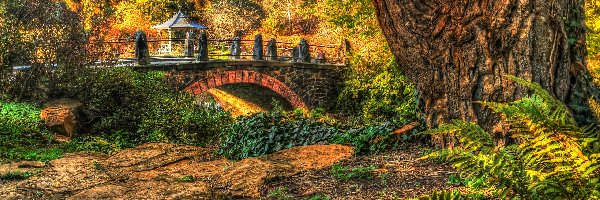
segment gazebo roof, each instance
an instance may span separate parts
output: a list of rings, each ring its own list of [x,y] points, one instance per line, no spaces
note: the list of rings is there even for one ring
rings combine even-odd
[[[167,21],[159,25],[156,25],[151,28],[158,29],[171,29],[169,30],[178,29],[207,29],[208,27],[199,24],[192,21],[190,17],[189,17],[180,10],[179,10],[177,14]]]

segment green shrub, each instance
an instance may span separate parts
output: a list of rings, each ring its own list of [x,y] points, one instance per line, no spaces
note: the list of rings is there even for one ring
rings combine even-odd
[[[414,121],[417,117],[418,106],[417,101],[418,97],[413,85],[405,76],[396,69],[396,65],[392,58],[382,71],[368,73],[360,72],[353,72],[346,78],[345,87],[338,98],[338,107],[344,112],[359,118],[357,124],[367,126],[391,120],[397,124],[402,124]]]
[[[370,165],[366,167],[361,166],[353,168],[340,165],[341,164],[335,164],[337,165],[333,165],[330,172],[335,178],[344,181],[346,181],[354,179],[368,179],[373,178],[373,176],[372,172],[376,169],[376,165]]]
[[[188,144],[197,145],[203,145],[214,139],[224,131],[233,121],[230,114],[221,109],[213,108],[210,106],[204,106],[191,95],[186,93],[182,93],[175,96],[159,98],[154,106],[147,111],[137,132],[146,136],[145,141],[152,142],[167,142]]]
[[[353,146],[356,153],[374,153],[393,148],[398,146],[402,141],[395,138],[392,132],[393,128],[392,124],[389,122],[379,126],[372,126],[363,128],[351,129],[345,132],[341,132],[335,135],[331,140],[332,143],[339,144],[350,144]]]
[[[392,132],[394,125],[389,122],[376,126],[372,126],[361,128],[350,128],[346,131],[339,130],[336,126],[325,123],[334,121],[327,117],[322,109],[318,109],[307,113],[298,110],[291,112],[286,112],[279,110],[267,113],[259,113],[251,116],[238,118],[228,131],[223,140],[219,153],[231,159],[240,159],[264,155],[288,148],[325,142],[337,144],[348,144],[354,146],[357,153],[365,154],[379,152],[396,147],[403,142],[404,138],[398,139]],[[339,126],[348,126],[344,124]]]
[[[298,146],[308,145],[326,141],[339,131],[332,126],[306,118],[302,115],[292,113],[278,112],[271,112],[269,113],[260,113],[247,117],[242,117],[237,119],[223,139],[219,153],[231,159],[240,159],[261,156],[281,150]]]
[[[461,171],[461,175],[469,179],[476,180],[481,179],[481,188],[474,191],[491,190],[494,196],[503,199],[509,198],[524,199],[600,199],[600,153],[595,149],[600,141],[599,132],[589,128],[580,128],[570,114],[566,106],[537,84],[522,80],[515,77],[510,77],[513,81],[531,88],[534,94],[517,101],[509,103],[490,103],[486,102],[482,104],[501,114],[512,128],[513,136],[519,143],[503,147],[495,145],[491,135],[474,123],[459,121],[442,125],[438,129],[428,130],[425,134],[456,134],[459,138],[462,146],[438,151],[423,157],[427,158],[442,159],[452,162],[454,167]]]
[[[129,132],[123,131],[117,131],[111,134],[103,134],[95,136],[84,136],[72,139],[73,140],[60,146],[67,152],[92,151],[106,153],[112,153],[126,148],[130,148],[134,147],[142,142],[137,135]]]
[[[88,70],[81,76],[76,79],[62,85],[62,90],[55,95],[63,97],[68,97],[82,101],[88,109],[94,112],[95,117],[90,126],[90,135],[101,136],[105,139],[115,142],[122,140],[128,143],[138,144],[144,142],[166,142],[192,144],[197,145],[205,143],[207,139],[212,138],[220,134],[223,127],[227,126],[231,121],[230,115],[221,109],[205,106],[194,97],[186,92],[176,92],[174,86],[168,85],[164,72],[157,72],[139,73],[127,68],[110,68],[108,69],[94,69]],[[123,138],[104,138],[116,135]],[[121,134],[112,134],[108,135],[105,133],[115,133],[121,130]],[[117,144],[117,146],[131,146]],[[91,138],[88,140],[95,140],[99,139]]]
[[[152,105],[155,96],[165,93],[170,89],[163,82],[163,74],[159,72],[153,72],[145,74],[137,73],[130,69],[126,68],[107,68],[103,69],[91,69],[87,70],[74,80],[72,80],[61,85],[61,89],[52,96],[72,98],[83,102],[88,109],[94,112],[96,120],[92,122],[91,134],[98,134],[120,130],[131,132],[136,132],[145,112],[157,105]]]

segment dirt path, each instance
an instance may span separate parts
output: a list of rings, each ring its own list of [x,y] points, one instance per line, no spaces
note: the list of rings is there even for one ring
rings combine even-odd
[[[272,195],[275,190],[287,190],[287,195],[293,199],[305,199],[317,195],[325,196],[334,199],[398,199],[415,198],[430,194],[434,191],[441,190],[464,189],[447,184],[449,175],[456,173],[450,166],[426,161],[416,161],[421,154],[418,145],[404,149],[391,151],[375,155],[365,156],[358,156],[340,163],[348,168],[365,167],[372,165],[377,166],[372,178],[351,180],[345,181],[334,178],[330,169],[319,170],[302,172],[289,178],[277,180],[270,183],[263,188],[263,195],[266,196]]]
[[[292,148],[259,158],[250,158],[235,162],[214,156],[213,149],[182,145],[164,144],[147,144],[131,149],[127,149],[113,155],[88,152],[69,154],[44,166],[15,164],[9,165],[0,165],[0,170],[8,171],[21,170],[42,170],[39,174],[23,181],[0,181],[0,199],[232,199],[270,199],[274,191],[283,187],[288,188],[284,195],[294,199],[307,199],[318,193],[334,199],[367,199],[382,198],[386,199],[412,197],[430,193],[433,189],[447,188],[446,179],[451,172],[447,166],[414,160],[418,155],[418,148],[394,151],[379,155],[354,157],[352,147],[337,145],[316,145]],[[334,178],[329,171],[335,163],[351,166],[375,164],[379,168],[373,172],[374,178],[357,180],[341,181]]]
[[[135,148],[127,149],[113,155],[88,152],[69,154],[63,158],[52,161],[46,166],[41,173],[26,180],[3,183],[0,187],[0,199],[170,199],[217,199],[229,197],[238,198],[260,198],[260,189],[266,181],[278,177],[288,177],[304,171],[324,169],[340,161],[349,159],[354,155],[351,147],[339,145],[314,145],[294,148],[281,151],[271,155],[258,158],[249,158],[236,162],[213,156],[213,149],[190,146],[169,144],[146,144]],[[18,168],[15,170],[27,170],[27,167],[21,167],[17,164],[10,166],[3,164],[0,168]]]

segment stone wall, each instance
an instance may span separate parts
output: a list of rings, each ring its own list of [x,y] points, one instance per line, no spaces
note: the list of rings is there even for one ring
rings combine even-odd
[[[208,89],[227,84],[242,83],[248,83],[260,85],[268,88],[281,95],[291,103],[294,107],[310,109],[321,106],[328,106],[335,102],[342,86],[343,66],[323,64],[301,63],[262,61],[255,61],[249,62],[245,61],[209,62],[186,64],[166,67],[164,66],[158,68],[165,70],[170,69],[169,78],[180,86],[179,89],[188,91],[198,95],[203,93]]]

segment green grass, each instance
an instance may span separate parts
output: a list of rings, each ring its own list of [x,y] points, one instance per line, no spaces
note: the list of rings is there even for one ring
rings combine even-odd
[[[95,160],[92,163],[94,170],[101,171],[102,171],[106,169],[102,164]]]
[[[195,182],[196,180],[197,179],[193,176],[191,175],[187,175],[185,176],[184,176],[177,178],[177,182]]]
[[[64,149],[57,147],[40,147],[36,148],[29,149],[25,148],[11,148],[3,150],[2,157],[8,160],[17,161],[25,160],[30,161],[39,161],[46,162],[60,158],[62,158],[63,154],[66,153]]]
[[[280,200],[285,200],[290,199],[287,194],[287,193],[289,190],[289,188],[284,186],[285,187],[281,187],[271,192],[271,194],[269,196],[270,198]]]
[[[39,171],[33,172],[14,171],[4,174],[0,174],[0,180],[24,180],[29,178],[39,173]]]
[[[54,136],[46,128],[40,116],[41,109],[31,104],[0,101],[0,159],[10,161],[27,160],[48,161],[61,157],[64,152],[58,148],[53,148],[51,143]]]
[[[307,199],[310,200],[330,200],[330,198],[324,195],[316,195],[312,196],[309,198]]]
[[[31,104],[0,101],[0,162],[4,163],[24,160],[31,161],[39,161],[46,162],[57,159],[62,158],[65,153],[80,151],[94,151],[108,153],[125,148],[133,147],[135,145],[128,140],[129,132],[117,131],[112,134],[107,134],[100,136],[90,136],[73,139],[71,142],[61,144],[53,143],[53,135],[46,127],[43,121],[40,117],[41,109]]]
[[[333,165],[330,171],[333,177],[340,180],[345,181],[356,179],[369,179],[373,178],[373,174],[372,172],[376,169],[376,165],[370,165],[365,167],[361,166],[355,167],[354,168],[340,165],[341,164],[335,164],[337,165]]]

